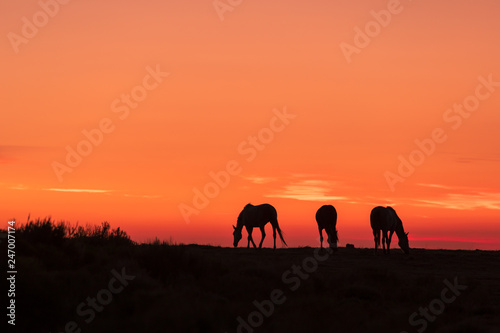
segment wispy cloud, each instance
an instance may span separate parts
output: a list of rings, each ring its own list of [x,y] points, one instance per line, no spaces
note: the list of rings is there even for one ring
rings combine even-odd
[[[341,200],[346,200],[349,198],[342,196],[338,196],[332,195],[332,191],[335,187],[336,183],[334,182],[322,180],[298,180],[286,185],[281,189],[269,194],[263,196],[270,197],[284,198],[308,201],[318,201]]]
[[[436,192],[427,198],[418,199],[412,200],[417,202],[419,206],[439,207],[449,209],[464,210],[481,209],[487,209],[500,210],[500,193],[492,191],[486,188],[461,186],[451,186],[439,184],[432,184],[420,183],[417,185],[434,189]]]
[[[53,188],[50,188],[46,189],[42,189],[46,191],[63,192],[82,193],[108,193],[112,192],[111,190],[107,190],[91,189],[67,189]]]
[[[9,187],[9,189],[18,190],[24,190],[28,189],[28,187],[22,184],[19,184]]]
[[[442,189],[452,189],[454,188],[449,186],[438,184],[432,184],[418,183],[417,185],[425,187],[437,188]]]
[[[264,184],[276,181],[276,178],[272,177],[251,176],[250,176],[245,176],[243,178],[253,183],[258,184]]]
[[[100,194],[109,194],[118,195],[126,197],[137,198],[154,199],[161,198],[161,195],[154,195],[132,194],[124,194],[119,191],[112,190],[94,189],[69,188],[47,188],[37,189],[29,188],[21,184],[9,187],[10,189],[19,190],[26,190],[31,189],[29,190],[58,192],[69,193],[77,193]]]
[[[460,210],[485,209],[500,210],[500,193],[478,192],[476,193],[459,194],[455,193],[446,195],[441,199],[419,199],[415,201],[422,203],[419,205],[437,207]]]
[[[160,198],[163,196],[157,195],[140,195],[128,194],[124,194],[125,197],[140,198],[153,199]]]
[[[465,163],[484,162],[500,162],[500,158],[493,157],[489,158],[470,157],[459,157],[455,160],[459,163]]]
[[[323,175],[310,173],[293,173],[292,172],[291,177],[296,178],[302,178],[313,179],[324,178]]]

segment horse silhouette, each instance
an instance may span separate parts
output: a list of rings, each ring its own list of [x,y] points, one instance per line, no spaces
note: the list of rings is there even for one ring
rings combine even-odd
[[[329,244],[331,249],[337,249],[338,237],[336,228],[337,218],[337,213],[335,208],[331,205],[324,205],[320,207],[316,213],[316,219],[318,226],[320,237],[321,248],[323,248],[323,235],[322,231],[324,229],[328,237],[327,240]]]
[[[392,207],[383,207],[379,206],[372,209],[370,216],[370,222],[373,232],[375,244],[375,253],[380,245],[380,233],[382,233],[382,238],[383,252],[386,253],[386,244],[387,246],[387,254],[390,252],[390,245],[393,233],[396,232],[399,240],[398,244],[405,254],[409,254],[410,247],[409,249],[408,233],[405,233],[402,222]]]
[[[266,235],[265,230],[265,226],[269,221],[271,224],[273,229],[274,249],[276,249],[276,231],[278,231],[281,241],[287,246],[277,220],[277,211],[271,204],[263,204],[255,206],[251,204],[247,204],[238,216],[236,228],[233,224],[234,232],[233,231],[234,240],[233,244],[235,248],[242,237],[242,229],[244,225],[248,233],[248,241],[247,248],[250,248],[250,241],[256,249],[256,245],[253,240],[252,235],[253,228],[259,227],[262,234],[262,238],[258,247],[261,248]]]

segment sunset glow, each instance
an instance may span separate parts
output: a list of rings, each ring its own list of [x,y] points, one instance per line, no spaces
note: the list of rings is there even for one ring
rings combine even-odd
[[[3,102],[0,126],[0,222],[48,216],[81,225],[105,222],[125,230],[138,242],[159,238],[176,242],[230,246],[237,215],[247,203],[270,203],[277,209],[279,222],[289,246],[319,246],[315,212],[323,204],[334,204],[338,213],[339,246],[373,247],[369,218],[372,207],[393,205],[409,233],[410,247],[500,250],[500,135],[500,2],[493,0],[441,2],[427,0],[375,1],[244,1],[233,7],[226,1],[42,1],[8,1],[0,4],[2,38],[0,98]],[[270,226],[264,247],[272,246]],[[254,238],[260,241],[260,231],[254,230]]]

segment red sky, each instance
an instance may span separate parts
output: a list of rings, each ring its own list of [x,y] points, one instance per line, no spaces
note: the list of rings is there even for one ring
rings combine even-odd
[[[439,2],[429,0],[409,1],[245,1],[229,7],[227,0],[214,1],[68,1],[30,1],[0,3],[1,52],[0,183],[0,221],[50,216],[58,220],[95,224],[105,220],[128,231],[137,242],[157,237],[181,243],[198,243],[231,246],[232,226],[245,203],[271,203],[277,208],[279,221],[290,246],[319,245],[314,213],[322,204],[333,204],[337,208],[340,245],[374,246],[368,220],[370,211],[376,205],[393,205],[402,219],[412,247],[478,249],[500,249],[500,149],[500,43],[500,4],[496,0]],[[196,191],[208,192],[207,201],[193,203]],[[270,226],[265,246],[272,246]],[[221,177],[219,186],[213,181],[213,173]],[[68,162],[68,149],[77,151]],[[91,133],[94,143],[90,143],[84,132]],[[229,166],[233,174],[220,175]]]

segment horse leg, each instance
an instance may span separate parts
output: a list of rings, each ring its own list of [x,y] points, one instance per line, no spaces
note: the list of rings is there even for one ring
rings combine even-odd
[[[251,247],[250,246],[251,236],[251,229],[247,228],[246,229],[248,234],[247,241],[248,239],[247,248]]]
[[[383,252],[385,255],[386,251],[386,245],[387,237],[387,233],[386,231],[382,231],[382,240]]]
[[[335,228],[335,249],[339,248],[338,247],[339,238],[338,237],[338,232]]]
[[[378,248],[380,244],[380,230],[373,230],[375,246],[375,253],[376,253]]]
[[[262,238],[259,245],[259,250],[262,246],[263,242],[266,235],[264,226],[260,227],[260,229],[262,234]]]
[[[390,245],[394,231],[395,230],[391,230],[389,236],[387,240],[387,252],[389,255],[390,249]]]
[[[256,245],[254,241],[253,242],[252,234],[253,228],[251,229],[247,229],[248,233],[248,243],[247,248],[251,247],[250,246],[250,241],[253,245],[255,249],[256,247]]]
[[[322,230],[321,228],[318,228],[319,230],[320,237],[321,251],[323,248],[322,244],[323,240]]]
[[[273,248],[275,251],[276,247],[276,228],[273,227],[273,232],[274,246]]]

